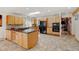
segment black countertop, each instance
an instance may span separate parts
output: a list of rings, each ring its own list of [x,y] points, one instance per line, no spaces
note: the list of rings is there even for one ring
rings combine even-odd
[[[34,32],[36,31],[32,28],[19,28],[17,29],[7,29],[5,30],[10,30],[19,32],[26,33],[28,33],[26,34]]]

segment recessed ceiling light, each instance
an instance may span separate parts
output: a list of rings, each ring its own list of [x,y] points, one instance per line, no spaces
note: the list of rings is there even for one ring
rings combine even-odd
[[[40,11],[36,11],[38,12],[29,13],[29,16],[37,14],[40,14]]]
[[[72,9],[72,7],[67,7],[68,9]]]
[[[29,10],[29,8],[25,8],[28,10]]]
[[[50,12],[50,10],[47,11]]]

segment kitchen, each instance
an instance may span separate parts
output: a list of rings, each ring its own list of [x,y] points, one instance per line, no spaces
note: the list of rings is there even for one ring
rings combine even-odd
[[[64,41],[63,40],[64,40],[64,37],[65,37],[65,40],[67,39],[67,40],[73,39],[75,43],[76,42],[78,44],[78,42],[76,42],[75,37],[73,36],[73,33],[72,33],[72,26],[69,25],[72,25],[73,23],[72,23],[72,17],[73,17],[72,13],[69,12],[73,11],[75,8],[71,8],[69,9],[69,8],[65,8],[64,6],[63,8],[54,8],[53,6],[52,8],[46,8],[44,7],[43,10],[42,10],[42,8],[32,8],[30,7],[30,8],[26,8],[24,7],[24,8],[18,8],[16,7],[16,8],[7,8],[7,9],[6,8],[3,8],[2,10],[4,9],[6,11],[8,9],[9,12],[6,12],[6,14],[5,14],[5,11],[4,14],[1,14],[3,16],[1,17],[2,19],[0,19],[0,24],[1,24],[1,27],[2,29],[1,29],[2,31],[0,32],[0,36],[4,36],[2,37],[2,41],[0,41],[1,42],[3,41],[5,44],[2,44],[5,45],[5,47],[7,48],[8,51],[10,48],[7,48],[7,46],[5,44],[7,44],[10,45],[12,51],[13,46],[10,45],[9,43],[12,43],[12,45],[17,45],[17,46],[20,46],[22,49],[25,49],[25,50],[32,50],[33,49],[33,50],[41,50],[42,49],[42,50],[50,50],[51,49],[51,50],[55,50],[53,49],[53,46],[57,46],[57,45],[60,45],[62,47],[62,45],[64,45],[64,43],[63,43]],[[67,45],[67,47],[70,46],[70,45],[67,44],[69,44],[72,43],[72,40],[71,40],[71,42],[69,43],[65,41]],[[68,26],[66,26],[64,27],[64,25],[67,25],[64,23],[66,21],[66,22]],[[16,46],[14,46],[15,48],[14,50],[16,50],[16,49],[20,49],[20,48],[16,48]],[[68,49],[66,48],[64,49],[64,48],[61,49],[60,47],[61,50],[65,50],[65,49]],[[59,49],[59,46],[56,48],[57,50]],[[8,43],[5,42],[8,41]],[[40,10],[39,12],[38,10]],[[67,33],[66,35],[65,33]],[[5,51],[6,49],[4,49]],[[64,22],[63,19],[64,19]],[[29,9],[31,9],[29,10]],[[49,10],[49,9],[51,9]],[[66,11],[66,10],[68,10]],[[22,11],[24,11],[22,12]],[[42,11],[44,11],[42,12]],[[69,21],[68,20],[69,19]],[[59,39],[57,40],[57,39]],[[63,44],[61,45],[61,44]],[[3,48],[5,48],[3,47]],[[3,20],[4,19],[4,20]],[[62,27],[63,26],[63,27]],[[69,26],[69,27],[68,26]],[[67,28],[68,27],[68,28]],[[67,33],[68,32],[68,33]],[[64,33],[64,34],[63,34]],[[68,38],[68,39],[67,38]],[[62,41],[63,41],[63,42]],[[55,43],[54,43],[55,42]],[[61,42],[62,42],[62,43]],[[74,44],[75,45],[75,44]],[[52,47],[52,48],[51,47]],[[75,49],[75,48],[74,49]]]
[[[38,30],[36,30],[31,26],[28,24],[26,24],[27,21],[24,19],[22,18],[24,17],[20,17],[8,15],[6,17],[7,22],[6,20],[7,23],[6,24],[7,29],[6,30],[6,39],[15,43],[27,49],[33,48],[35,46],[38,39]],[[24,22],[25,22],[25,23],[24,23]]]

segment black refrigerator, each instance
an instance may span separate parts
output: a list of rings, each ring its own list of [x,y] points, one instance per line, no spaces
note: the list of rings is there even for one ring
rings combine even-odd
[[[40,28],[40,33],[45,34],[47,33],[46,26],[46,22],[44,21],[40,21],[39,30]]]

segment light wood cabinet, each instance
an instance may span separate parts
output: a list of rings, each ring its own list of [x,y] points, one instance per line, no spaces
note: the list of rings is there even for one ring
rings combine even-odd
[[[27,49],[34,47],[36,45],[38,38],[38,31],[32,32],[30,33],[26,33],[14,31],[10,30],[6,30],[6,38],[11,41]]]
[[[51,17],[48,18],[47,27],[52,27],[52,23],[54,22],[54,19]]]
[[[18,19],[20,18],[16,17],[15,18],[15,24],[19,24],[19,20]]]
[[[59,16],[50,16],[52,17],[48,17],[47,26],[47,33],[49,34],[60,35],[60,32],[53,32],[52,29],[53,23],[60,23],[61,17]]]
[[[47,28],[47,33],[49,34],[58,35],[59,37],[60,33],[61,32],[54,32],[53,33],[52,28]]]
[[[29,33],[28,36],[28,48],[32,48],[36,45],[38,38],[38,32],[32,32],[34,33]]]
[[[0,19],[0,27],[2,27],[2,19]]]
[[[59,23],[58,22],[60,23],[61,17],[60,16],[56,16],[55,18],[55,22]]]
[[[55,23],[60,23],[61,17],[59,16],[50,16],[52,17],[48,17],[47,27],[52,27],[52,24]]]
[[[52,33],[52,28],[47,28],[47,33],[50,33],[48,34]]]
[[[6,21],[7,25],[10,24],[14,24],[14,17],[12,16],[8,16],[10,15],[6,16]]]
[[[22,25],[24,20],[23,19],[22,17],[15,17],[15,24],[17,24]]]
[[[19,34],[18,36],[19,32],[16,32],[15,41],[15,43],[18,43],[19,42],[19,38],[18,40],[19,36]]]
[[[7,40],[11,40],[11,31],[10,30],[6,30],[6,36]]]
[[[6,17],[6,24],[8,25],[9,24],[13,25],[14,24],[18,25],[22,25],[24,20],[23,21],[23,17],[19,17],[8,15]]]
[[[16,32],[12,30],[11,31],[11,38],[13,39],[10,39],[14,42],[15,42],[16,36]]]
[[[10,16],[10,23],[13,24],[14,24],[14,17],[12,16]]]
[[[18,39],[18,43],[20,46],[24,46],[22,45],[23,41],[23,37],[22,32],[18,32],[18,37],[19,35]]]
[[[37,20],[38,19],[34,18],[32,19],[32,23],[34,26],[37,25]]]
[[[28,35],[24,33],[23,34],[23,39],[22,44],[24,48],[28,48]]]
[[[8,16],[8,24],[14,24],[14,17],[12,16]]]
[[[23,18],[21,16],[21,24],[24,24]]]
[[[17,17],[17,24],[20,24],[20,17]]]
[[[8,18],[7,22],[8,24],[12,24],[10,23],[11,21],[11,17],[10,16],[6,16],[8,17],[7,20]]]

